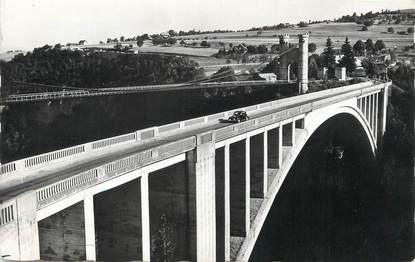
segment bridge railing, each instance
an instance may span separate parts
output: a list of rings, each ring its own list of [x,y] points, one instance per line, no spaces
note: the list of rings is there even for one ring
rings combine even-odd
[[[118,136],[91,142],[76,146],[43,154],[19,160],[2,165],[0,169],[0,175],[11,174],[33,168],[43,167],[50,164],[69,160],[76,157],[93,152],[97,152],[114,146],[125,145],[156,138],[169,132],[175,131],[176,132],[188,128],[211,123],[216,123],[220,119],[225,119],[231,115],[236,111],[240,110],[248,112],[248,114],[252,114],[261,110],[276,108],[287,109],[294,106],[292,105],[298,102],[298,96],[282,99],[226,111],[209,115],[168,124],[161,126],[157,126]],[[360,94],[364,89],[374,85],[371,81],[322,91],[308,94],[306,99],[316,99],[321,96],[326,95],[360,90]],[[265,119],[260,118],[259,121],[265,121]]]

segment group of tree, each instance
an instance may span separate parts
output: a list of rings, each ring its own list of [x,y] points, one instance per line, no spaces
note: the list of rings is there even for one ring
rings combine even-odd
[[[118,86],[152,84],[176,83],[189,81],[203,77],[203,71],[196,68],[198,64],[186,58],[173,56],[164,56],[145,54],[128,54],[109,52],[97,52],[63,49],[59,46],[54,47],[46,45],[25,54],[16,55],[11,61],[7,62],[2,61],[0,65],[2,72],[3,81],[20,81],[53,85],[68,86],[87,88],[97,88]]]
[[[366,54],[373,54],[380,51],[384,50],[386,47],[385,43],[381,39],[377,40],[374,44],[372,39],[367,39],[365,43],[361,40],[359,40],[354,44],[353,49],[355,55],[358,56],[363,56]]]
[[[281,23],[277,25],[267,26],[257,27],[253,27],[247,30],[248,31],[264,31],[277,30],[291,27],[291,24],[287,23]]]
[[[152,41],[153,45],[165,45],[163,44],[171,45],[175,45],[173,44],[177,43],[177,39],[173,37],[165,37],[161,35],[153,35],[152,37]]]

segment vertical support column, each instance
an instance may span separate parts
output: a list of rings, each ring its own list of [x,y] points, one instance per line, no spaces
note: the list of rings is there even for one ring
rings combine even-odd
[[[373,125],[373,95],[369,95],[368,100],[369,98],[369,123],[370,127],[372,130],[373,131],[372,127]]]
[[[383,142],[383,136],[386,130],[386,119],[388,100],[388,90],[390,83],[385,83],[380,95],[379,110],[380,110],[379,114],[379,118],[380,124],[379,122],[378,138],[379,136],[378,142],[379,148],[380,148]]]
[[[283,128],[281,125],[278,129],[278,163],[279,169],[282,165],[282,164],[283,158],[282,160],[283,154]]]
[[[268,139],[268,132],[265,130],[263,134],[263,157],[264,161],[263,165],[264,179],[263,183],[264,193],[264,197],[267,192],[268,178]]]
[[[36,195],[35,191],[29,191],[21,195],[17,196],[16,204],[17,210],[17,217],[18,237],[20,258],[18,260],[40,260],[40,251],[39,240],[38,225],[36,217]]]
[[[366,96],[366,119],[369,124],[370,122],[370,103],[369,96]]]
[[[360,109],[364,117],[366,118],[366,104],[365,97],[362,97],[362,99],[361,97],[362,105],[361,109]]]
[[[378,97],[379,93],[376,93],[375,96],[375,100],[374,104],[375,110],[374,119],[375,123],[373,132],[374,132],[376,142],[377,142],[378,132],[378,117],[379,119],[378,110],[379,105],[378,102]]]
[[[216,233],[215,196],[215,144],[211,141],[206,143],[200,144],[198,138],[198,144],[195,149],[186,153],[187,168],[189,183],[189,220],[191,261],[216,261]]]
[[[85,229],[84,227],[85,233],[85,242],[86,260],[95,261],[96,259],[96,252],[95,231],[95,227],[94,204],[94,195],[87,192],[84,197],[84,217]]]
[[[225,254],[225,261],[230,261],[230,145],[226,143],[224,153],[224,201],[224,209],[225,233],[225,248],[224,246]]]
[[[246,138],[245,147],[245,165],[246,163],[245,170],[245,232],[248,232],[250,228],[250,161],[250,138],[248,137]]]
[[[362,110],[362,99],[360,98],[357,99],[358,105],[359,110]]]
[[[302,94],[306,93],[308,90],[308,43],[309,35],[310,34],[306,33],[304,34],[300,34],[298,35],[299,39],[299,56],[298,71],[299,93]]]
[[[151,243],[150,232],[150,227],[149,200],[149,196],[148,177],[148,173],[143,173],[141,177],[141,210],[142,232],[142,260],[147,262],[150,261],[151,256],[150,241]]]
[[[376,116],[375,112],[376,104],[375,102],[376,94],[373,94],[372,97],[372,104],[371,102],[372,106],[371,105],[372,109],[372,129],[373,135],[374,137],[376,132],[375,130],[375,126]]]

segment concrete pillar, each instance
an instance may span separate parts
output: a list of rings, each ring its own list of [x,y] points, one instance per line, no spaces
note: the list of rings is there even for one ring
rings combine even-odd
[[[372,127],[373,121],[373,106],[372,95],[369,95],[368,98],[368,102],[369,100],[368,104],[369,108],[368,109],[368,117],[369,125],[372,130],[370,131],[373,131]]]
[[[364,117],[366,118],[366,98],[364,97],[361,98],[362,104],[361,111]]]
[[[231,199],[230,178],[230,145],[226,143],[225,147],[224,156],[225,163],[224,164],[224,218],[225,228],[224,251],[225,261],[230,261],[230,227],[231,219],[230,221],[231,213],[230,203]]]
[[[95,237],[94,206],[94,202],[93,195],[91,194],[86,194],[84,200],[84,210],[85,232],[85,243],[86,249],[85,247],[86,255],[86,260],[95,261],[96,259],[96,246]]]
[[[223,147],[216,150],[215,157],[215,183],[216,193],[215,197],[216,207],[216,261],[225,261],[225,180],[225,151],[224,147]]]
[[[365,110],[366,114],[365,116],[367,121],[368,121],[369,124],[370,122],[370,103],[369,96],[367,96],[365,97],[366,101],[366,106]]]
[[[374,106],[375,108],[374,121],[375,119],[374,131],[373,131],[375,135],[375,139],[377,143],[378,131],[378,118],[379,120],[378,110],[379,106],[378,101],[379,103],[378,98],[379,93],[376,93],[375,98]]]
[[[141,177],[141,184],[140,182],[141,190],[141,211],[142,233],[142,260],[147,262],[150,261],[151,252],[150,245],[151,241],[150,234],[150,226],[149,203],[149,198],[148,177],[148,173],[143,173]]]
[[[251,188],[250,192],[250,196],[254,198],[264,198],[267,188],[267,173],[266,158],[267,144],[263,142],[265,141],[265,137],[264,133],[250,137],[250,142],[250,188]]]
[[[246,190],[249,189],[249,169],[247,169],[247,162],[249,162],[249,155],[247,152],[249,149],[249,140],[244,140],[242,141],[236,142],[230,145],[230,209],[231,213],[230,218],[230,232],[232,236],[245,237],[247,232],[249,229],[249,203],[249,191]]]
[[[374,136],[376,132],[375,131],[376,114],[375,112],[376,104],[375,100],[376,94],[373,94],[372,97],[372,131]]]
[[[36,195],[35,191],[30,191],[18,196],[16,200],[17,214],[18,235],[19,243],[19,250],[20,256],[19,260],[39,260],[40,258],[39,240],[38,225],[36,217]]]
[[[268,160],[267,158],[268,166],[266,167],[273,169],[277,169],[281,167],[282,161],[282,127],[277,127],[279,128],[272,129],[267,131],[267,150]]]
[[[383,137],[386,130],[386,117],[387,113],[388,97],[388,91],[389,85],[390,84],[386,83],[384,85],[384,89],[380,92],[379,105],[379,126],[378,135],[379,139],[378,144],[382,146],[383,141]]]
[[[187,168],[189,183],[189,221],[190,239],[191,261],[216,261],[216,226],[215,203],[215,145],[213,141],[208,143],[200,144],[193,150],[186,153]]]
[[[299,93],[302,94],[306,93],[308,90],[308,43],[309,35],[310,34],[306,33],[304,34],[300,34],[298,35],[299,39],[299,56],[298,71],[298,75]]]

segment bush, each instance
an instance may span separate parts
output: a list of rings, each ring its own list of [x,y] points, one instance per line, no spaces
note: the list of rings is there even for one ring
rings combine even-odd
[[[362,23],[367,27],[368,27],[374,24],[373,20],[366,20]]]
[[[407,30],[408,34],[410,34],[414,33],[414,28],[413,27],[409,27]]]
[[[394,33],[394,28],[392,27],[390,27],[386,30],[390,33]]]
[[[405,35],[408,33],[405,31],[398,31],[397,33],[400,35]]]
[[[317,47],[315,43],[309,43],[308,48],[310,53],[311,53],[315,52]]]
[[[363,26],[361,30],[362,31],[368,31],[368,27],[367,26]]]

